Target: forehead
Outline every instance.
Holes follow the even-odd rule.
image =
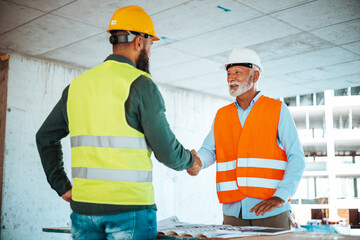
[[[228,72],[243,71],[241,72],[250,72],[250,68],[243,66],[234,66],[230,67],[227,71]]]

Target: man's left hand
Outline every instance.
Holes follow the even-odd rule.
[[[259,214],[263,215],[267,212],[269,212],[277,208],[284,206],[285,202],[284,200],[278,197],[271,197],[271,198],[264,200],[253,207],[250,211],[250,212],[254,212],[255,210],[256,216],[259,216]]]
[[[69,190],[64,194],[60,197],[63,197],[61,198],[68,202],[70,203],[72,199],[72,189]]]

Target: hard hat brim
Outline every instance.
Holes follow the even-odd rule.
[[[155,41],[159,41],[161,39],[159,37],[155,36],[153,36],[152,40]]]
[[[227,69],[228,65],[238,66],[242,63],[238,64],[240,63],[227,63],[227,64],[221,65],[221,68],[227,71]],[[257,67],[259,69],[255,69],[257,70],[261,73],[263,72],[263,68],[260,66],[256,64],[252,64],[252,65]]]

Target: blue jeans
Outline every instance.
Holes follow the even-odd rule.
[[[72,237],[76,240],[98,240],[102,239],[115,240],[119,239],[124,240],[130,239],[139,240],[155,239],[157,234],[156,210],[150,209],[146,209],[140,211],[126,212],[117,214],[93,216],[76,214],[75,212],[71,213],[72,227]]]

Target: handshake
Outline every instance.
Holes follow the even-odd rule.
[[[196,176],[200,172],[202,165],[202,163],[200,159],[197,155],[196,151],[194,149],[192,150],[191,151],[194,156],[195,160],[193,166],[188,169],[187,170],[188,174],[192,176]]]

